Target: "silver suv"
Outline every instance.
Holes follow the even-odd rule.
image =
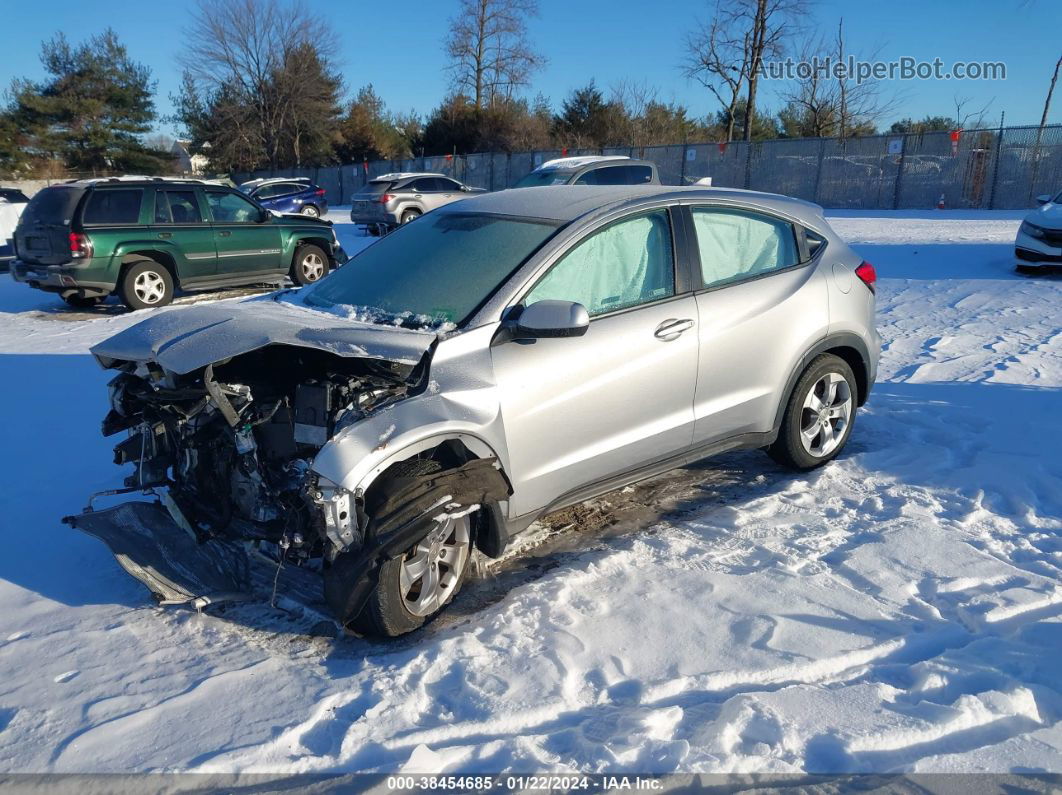
[[[385,233],[399,225],[407,223],[436,208],[466,197],[470,194],[483,193],[483,189],[471,187],[444,175],[433,173],[391,173],[372,179],[352,197],[350,218],[352,222],[365,227],[375,234]]]
[[[627,156],[573,156],[546,161],[516,182],[513,187],[518,188],[558,185],[596,185],[607,186],[660,184],[656,163],[645,160],[634,160]]]
[[[451,205],[384,238],[314,286],[258,298],[161,313],[93,348],[101,365],[116,370],[104,434],[127,433],[115,449],[116,463],[133,465],[127,489],[156,491],[159,503],[133,502],[67,519],[109,544],[121,563],[163,602],[207,602],[255,593],[242,543],[253,540],[275,561],[323,573],[325,598],[338,621],[361,632],[393,637],[414,630],[451,600],[465,578],[474,547],[492,557],[541,515],[721,451],[757,447],[796,471],[818,467],[841,453],[875,378],[880,340],[874,328],[875,272],[832,231],[816,205],[780,196],[733,190],[686,188],[597,188],[568,186],[493,193]]]

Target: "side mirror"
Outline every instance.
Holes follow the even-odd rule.
[[[576,337],[584,335],[588,329],[590,320],[587,309],[581,304],[562,300],[542,300],[523,308],[510,326],[512,339],[526,339]]]
[[[261,209],[257,221],[259,223],[264,223],[270,220],[272,213],[266,209]]]
[[[460,190],[463,192],[469,192],[472,190],[470,186],[462,184]]]
[[[1043,194],[1036,197],[1037,204],[1043,205],[1051,202],[1052,196],[1047,194]]]

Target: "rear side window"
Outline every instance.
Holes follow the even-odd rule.
[[[767,274],[796,265],[799,261],[794,228],[791,224],[771,217],[734,209],[693,207],[692,211],[700,259],[704,287],[715,287]]]
[[[45,188],[37,192],[30,200],[22,215],[22,223],[32,223],[66,225],[72,220],[74,212],[84,192],[84,188],[68,186],[56,186]]]
[[[598,185],[634,185],[650,183],[652,176],[651,167],[638,165],[639,166],[622,165],[624,166],[608,166],[594,169],[580,176],[575,184]]]
[[[547,299],[572,301],[582,304],[592,316],[651,302],[674,295],[675,288],[670,230],[666,210],[617,222],[581,241],[558,261],[524,298],[524,305]]]
[[[201,223],[203,220],[194,191],[159,191],[156,198],[155,223]]]
[[[134,189],[118,189],[96,190],[92,192],[82,215],[82,223],[87,225],[106,224],[138,224],[143,193],[142,187]]]

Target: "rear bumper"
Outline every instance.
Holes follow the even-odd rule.
[[[383,210],[360,210],[352,209],[350,215],[350,219],[352,223],[365,226],[375,226],[379,225],[390,226],[397,226],[399,221],[394,214]]]
[[[28,263],[15,259],[10,262],[11,277],[16,281],[47,292],[62,293],[72,291],[84,291],[96,294],[112,292],[115,288],[114,279],[109,279],[106,267],[98,265],[92,260],[76,265],[54,265],[48,266]]]

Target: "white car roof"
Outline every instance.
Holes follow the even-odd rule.
[[[271,184],[290,182],[311,182],[310,177],[278,177],[274,178],[261,178],[240,183],[240,187],[256,186],[255,187]]]
[[[553,159],[545,162],[534,170],[574,169],[600,162],[620,160],[630,160],[629,156],[613,155],[615,156],[579,156]]]
[[[370,181],[396,180],[414,177],[423,177],[427,176],[434,177],[444,177],[449,178],[445,174],[433,172],[394,172],[372,177]]]

